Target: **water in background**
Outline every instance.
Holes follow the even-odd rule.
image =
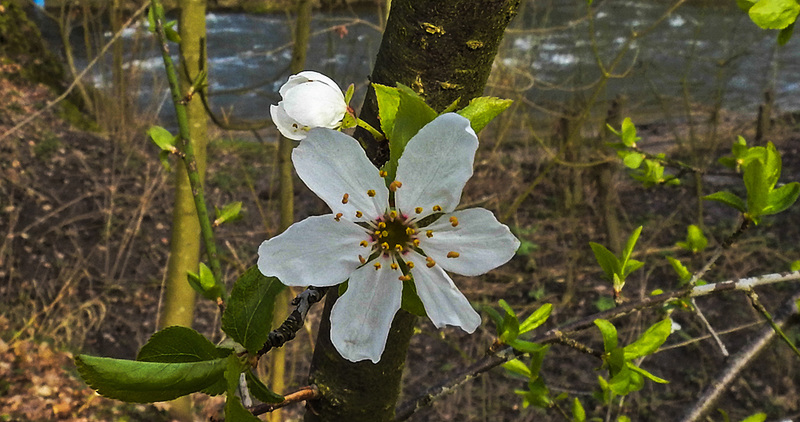
[[[666,103],[679,104],[684,93],[690,93],[692,102],[709,104],[721,100],[725,108],[754,111],[766,88],[774,87],[778,107],[785,111],[800,109],[800,51],[796,47],[800,39],[792,39],[786,47],[777,48],[775,42],[776,31],[761,31],[731,2],[722,6],[684,5],[667,18],[650,34],[634,42],[614,73],[631,70],[626,78],[610,80],[598,100],[607,100],[619,94],[626,94],[637,107],[658,109]],[[588,87],[600,75],[592,48],[584,0],[526,2],[507,33],[495,63],[496,69],[517,76],[494,87],[496,96],[523,89],[527,98],[545,108],[590,95]],[[278,102],[277,90],[287,77],[291,50],[290,20],[285,14],[261,15],[210,13],[208,17],[208,49],[212,108],[230,116],[261,119],[268,117],[269,105]],[[350,83],[356,83],[358,95],[362,95],[380,40],[376,10],[369,8],[340,12],[317,12],[314,16],[311,44],[308,51],[307,68],[320,71],[330,76],[344,88]],[[641,31],[657,19],[669,5],[659,1],[629,1],[607,0],[596,14],[594,23],[598,56],[608,65],[633,31]],[[148,75],[138,95],[142,104],[167,99],[160,56],[153,43],[147,51],[130,58],[126,66],[137,66]],[[124,38],[129,50],[151,36],[141,26],[126,30]],[[171,106],[163,106],[162,117],[170,118]],[[102,85],[108,77],[95,74],[95,82]]]

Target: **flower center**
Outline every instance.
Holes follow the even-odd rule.
[[[417,232],[414,224],[408,221],[409,220],[395,211],[391,211],[377,221],[377,228],[373,231],[372,238],[373,242],[379,246],[385,253],[394,253],[398,254],[406,251],[417,244],[415,241]]]

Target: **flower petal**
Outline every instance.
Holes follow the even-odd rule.
[[[391,259],[382,257],[375,261],[382,263],[382,269],[376,270],[372,264],[367,264],[353,273],[350,278],[347,291],[336,301],[331,312],[331,341],[343,358],[353,362],[368,359],[375,363],[379,361],[384,350],[389,331],[395,314],[400,307],[402,296],[402,282],[397,278],[403,274],[390,268]]]
[[[339,86],[332,80],[328,77],[318,72],[312,71],[304,71],[290,76],[286,83],[280,88],[279,92],[282,97],[285,97],[287,91],[292,88],[304,83],[315,81],[320,82],[328,86],[337,91],[341,92]]]
[[[291,140],[301,140],[307,136],[308,129],[303,126],[289,116],[283,108],[283,102],[279,102],[277,106],[272,104],[270,107],[270,112],[272,120],[282,135]]]
[[[470,276],[480,275],[493,269],[507,262],[513,257],[520,244],[519,240],[511,233],[508,227],[498,222],[490,211],[480,208],[473,208],[444,215],[436,221],[423,229],[432,231],[432,237],[420,236],[420,248],[446,270],[459,274]],[[457,258],[446,257],[451,251],[459,253]],[[456,217],[457,226],[454,227],[450,217]]]
[[[450,277],[437,265],[430,268],[426,267],[426,260],[415,251],[405,256],[408,260],[414,263],[414,267],[411,271],[415,284],[417,292],[423,304],[427,314],[435,326],[440,328],[446,325],[455,325],[470,333],[474,332],[481,322],[480,316],[472,307],[467,299],[457,288]]]
[[[383,215],[388,205],[388,190],[377,169],[371,164],[364,151],[355,139],[339,132],[328,129],[317,128],[310,131],[308,137],[293,151],[292,160],[299,176],[312,191],[329,205],[334,214],[342,213],[344,217],[352,221],[366,221]],[[356,217],[356,211],[362,211],[362,217]],[[369,196],[368,191],[372,191],[375,196]],[[344,194],[348,195],[345,201]]]
[[[264,275],[277,277],[284,285],[299,286],[331,286],[343,283],[360,264],[358,255],[366,252],[358,243],[370,237],[363,228],[347,220],[335,221],[333,215],[329,215],[313,216],[294,224],[281,234],[262,243],[259,248],[258,268]]]
[[[302,124],[311,127],[325,127],[332,128],[336,127],[346,113],[347,107],[342,94],[338,89],[332,89],[326,84],[319,82],[309,82],[295,86],[287,91],[283,97],[283,106],[288,115]]]
[[[474,156],[478,146],[478,139],[471,127],[469,120],[455,113],[447,113],[438,117],[424,127],[410,140],[398,162],[396,178],[402,185],[395,194],[397,207],[401,212],[416,215],[411,211],[418,207],[423,207],[423,212],[417,215],[420,219],[432,213],[432,207],[439,204],[445,212],[453,211],[460,201],[461,193],[466,182],[472,176]]]

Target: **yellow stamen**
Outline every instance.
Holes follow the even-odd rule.
[[[410,236],[413,236],[416,232],[413,228],[409,227],[406,230],[406,234]]]
[[[340,221],[340,218],[344,215],[341,213],[337,213],[334,218],[336,222]]]
[[[395,248],[397,252],[402,252],[403,250],[403,246],[398,244],[394,246],[396,247]]]
[[[363,256],[359,255],[359,260],[362,265],[366,263],[366,259]]]
[[[416,207],[414,212],[418,214],[423,212],[423,208],[421,207]]]
[[[374,197],[376,194],[374,190],[371,189],[367,191],[367,195],[370,197]]]
[[[433,236],[433,232],[432,230],[428,230],[426,231],[426,235],[428,238],[432,238]]]
[[[378,228],[381,229],[387,228],[386,227],[386,223],[384,222],[379,222],[378,224]]]
[[[389,235],[388,231],[383,231],[379,234],[381,235],[379,236],[384,238],[389,236]]]
[[[396,270],[399,268],[397,263],[392,263],[391,265],[391,269]]]
[[[402,275],[404,276],[400,276],[397,278],[401,281],[409,281],[411,280],[411,276],[409,275]]]
[[[401,182],[394,180],[396,181],[391,182],[389,186],[389,188],[392,192],[396,192],[398,188],[402,187],[402,183]]]
[[[349,200],[349,194],[345,193],[343,196],[342,200],[342,204],[347,204]]]
[[[427,257],[426,260],[426,265],[428,268],[432,268],[436,264],[434,260],[431,257]]]
[[[387,242],[383,242],[382,244],[381,242],[381,248],[384,250],[388,250],[389,248],[389,244]]]
[[[461,255],[459,253],[454,251],[449,251],[447,255],[448,258],[457,258]]]
[[[362,240],[360,243],[360,246],[364,247],[368,247],[368,242],[366,240]]]
[[[356,213],[355,214],[357,218],[361,218],[363,215],[361,211],[356,211]]]
[[[376,270],[379,270],[381,268],[381,264],[380,262],[376,262],[373,264]]]
[[[398,215],[396,211],[397,210],[391,210],[389,214],[389,216],[392,221],[396,219]]]
[[[440,212],[442,211],[442,207],[439,205],[434,205],[433,207],[433,211],[436,212]]]
[[[413,239],[412,244],[413,242],[414,246],[418,246],[417,247],[421,244],[420,243],[419,239],[415,239],[417,238]]]
[[[386,177],[388,174],[389,173],[383,170],[382,170],[380,171],[379,172],[380,177]]]
[[[405,265],[407,265],[409,269],[413,269],[414,267],[414,263],[410,261],[409,261],[405,263],[407,264]]]
[[[452,215],[449,219],[450,222],[453,227],[459,226],[458,225],[459,223],[457,217],[453,216]]]

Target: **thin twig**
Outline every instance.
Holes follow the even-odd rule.
[[[297,391],[286,395],[283,402],[270,404],[264,403],[248,408],[252,414],[256,416],[273,411],[277,409],[285,407],[291,404],[317,399],[321,397],[321,393],[316,385],[312,385],[304,387]]]
[[[267,340],[261,350],[257,353],[259,357],[263,355],[273,348],[281,347],[287,342],[293,339],[298,331],[304,326],[304,322],[308,312],[312,305],[320,301],[325,295],[327,288],[310,287],[293,299],[292,304],[295,308],[286,320],[276,329],[270,332]]]

